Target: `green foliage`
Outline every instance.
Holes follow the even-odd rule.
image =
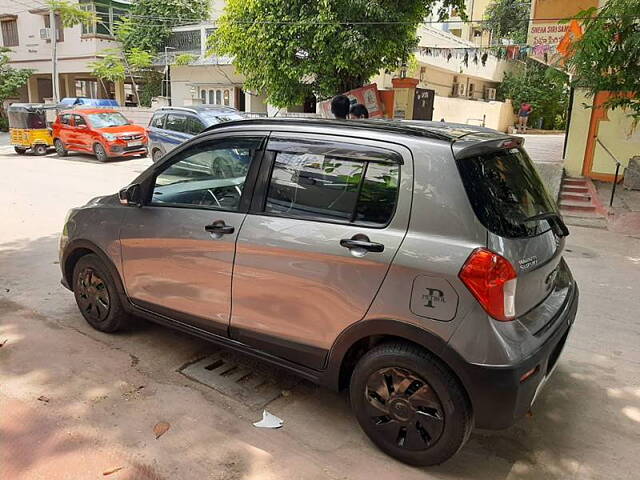
[[[11,49],[4,47],[0,47],[0,130],[7,131],[8,125],[3,108],[4,101],[16,95],[21,87],[25,85],[34,71],[30,69],[15,69],[8,64],[9,60],[9,55]]]
[[[153,56],[152,54],[137,47],[134,47],[126,53],[126,57],[129,67],[133,70],[141,70],[151,68],[153,64]]]
[[[396,0],[250,0],[228,0],[223,15],[218,21],[218,29],[209,39],[209,51],[213,54],[233,56],[235,68],[246,77],[245,88],[265,94],[270,104],[280,107],[303,103],[311,94],[323,99],[361,86],[381,69],[394,70],[407,61],[417,42],[417,27],[431,12],[437,3],[440,18],[445,19],[450,7],[456,7],[461,15],[466,18],[464,11],[465,0],[407,0],[400,3]]]
[[[138,0],[133,5],[130,12],[130,16],[124,17],[116,31],[116,36],[123,44],[124,48],[128,51],[135,47],[148,52],[155,53],[159,51],[165,43],[171,33],[171,28],[180,25],[197,23],[208,18],[209,0]]]
[[[197,59],[197,56],[193,54],[186,53],[184,54],[177,55],[174,61],[175,65],[188,65],[190,64]]]
[[[104,81],[108,81],[112,82],[123,81],[126,77],[126,69],[120,52],[116,49],[108,49],[100,53],[104,56],[102,58],[89,63],[88,65],[92,74]]]
[[[162,91],[162,83],[163,77],[162,73],[155,70],[150,69],[142,72],[141,75],[141,82],[142,86],[140,87],[139,96],[140,105],[144,107],[150,107],[151,105],[152,98],[160,96]]]
[[[16,69],[8,65],[9,59],[9,54],[11,49],[4,47],[0,47],[0,107],[3,101],[16,95],[21,87],[25,85],[34,71],[30,69]]]
[[[502,100],[508,98],[512,100],[515,113],[523,102],[529,103],[533,108],[529,121],[530,126],[538,125],[539,118],[543,118],[543,129],[563,129],[565,124],[568,99],[568,77],[565,73],[550,67],[545,66],[534,60],[529,60],[517,70],[511,73],[506,73],[503,80],[498,89],[498,97]]]
[[[626,109],[636,122],[640,119],[640,24],[638,17],[640,11],[637,0],[609,0],[598,13],[593,8],[582,12],[576,17],[583,20],[584,35],[571,46],[567,66],[572,73],[575,86],[586,88],[592,96],[601,91],[613,92],[613,96],[604,105],[611,109],[621,108]]]
[[[494,0],[487,8],[485,12],[485,19],[484,28],[492,31],[494,39],[508,39],[515,43],[526,43],[531,7],[531,3],[520,0]]]
[[[77,4],[70,3],[65,0],[47,0],[47,6],[51,9],[53,9],[60,15],[62,23],[65,27],[70,28],[79,24],[92,25],[96,20],[96,14],[93,12],[80,9]]]

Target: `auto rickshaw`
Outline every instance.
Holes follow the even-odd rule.
[[[42,104],[14,103],[7,108],[8,117],[10,132],[10,141],[17,154],[24,154],[30,149],[37,155],[45,155],[49,148],[53,146],[53,140],[51,130],[48,125],[47,118],[47,111],[56,108]]]

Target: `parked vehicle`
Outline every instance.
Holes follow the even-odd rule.
[[[14,103],[7,108],[10,137],[10,142],[18,154],[25,154],[28,150],[32,150],[36,155],[45,155],[53,144],[53,140],[50,127],[48,127],[46,113],[51,107],[42,104]]]
[[[79,106],[90,107],[111,108],[120,106],[116,100],[112,99],[100,99],[84,97],[67,97],[60,100],[59,108],[69,109],[73,108],[77,108]]]
[[[110,333],[125,326],[131,313],[288,368],[304,378],[335,389],[348,388],[352,407],[362,429],[380,449],[399,460],[416,465],[435,465],[448,459],[464,445],[473,427],[496,429],[508,427],[528,411],[557,364],[577,312],[578,288],[562,255],[568,231],[518,138],[483,128],[434,122],[350,121],[292,119],[263,119],[231,122],[215,126],[173,150],[117,194],[97,198],[69,212],[59,246],[63,285],[72,290],[83,317],[96,329]]]
[[[222,122],[243,119],[243,114],[234,108],[215,106],[194,106],[192,107],[163,107],[155,111],[148,126],[149,142],[149,148],[153,161],[157,162],[163,155],[187,140],[200,133],[207,128]]]
[[[132,124],[118,110],[106,109],[79,109],[77,110],[63,111],[57,117],[53,125],[54,146],[59,156],[66,156],[71,151],[93,153],[99,161],[104,162],[113,157],[124,157],[147,154],[147,135],[144,127]]]

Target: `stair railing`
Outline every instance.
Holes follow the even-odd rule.
[[[609,206],[612,207],[617,184],[618,180],[619,171],[621,164],[620,162],[604,144],[600,139],[596,137],[596,141],[608,154],[612,158],[616,164],[616,167],[612,189]]]

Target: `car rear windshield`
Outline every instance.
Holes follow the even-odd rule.
[[[514,148],[507,150],[496,150],[484,154],[458,159],[457,164],[466,191],[476,216],[487,229],[497,235],[510,238],[535,236],[552,227],[547,220],[527,220],[532,217],[545,213],[558,211],[556,205],[547,192],[528,156],[522,149]]]
[[[242,115],[230,112],[226,113],[211,111],[205,111],[200,111],[200,116],[203,120],[207,127],[220,123],[236,120],[241,120],[244,118]]]
[[[127,125],[128,121],[123,115],[117,112],[103,112],[105,113],[89,114],[88,116],[91,123],[95,128],[105,128],[110,127]]]

